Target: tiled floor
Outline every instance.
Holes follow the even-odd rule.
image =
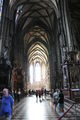
[[[38,99],[38,102],[36,102],[36,98],[37,97],[33,96],[28,97],[30,96],[27,97],[20,101],[20,103],[19,103],[15,106],[14,117],[13,116],[12,120],[58,120],[58,117],[53,108],[49,103],[47,100],[43,100],[41,103]]]
[[[41,103],[38,98],[38,102],[36,102],[36,97],[34,96],[29,96],[27,97],[26,97],[20,101],[20,102],[15,105],[14,118],[13,116],[12,120],[80,120],[80,105],[79,103],[76,107],[76,113],[75,110],[75,103],[71,109],[70,108],[72,105],[69,103],[65,102],[64,107],[64,112],[68,111],[63,118],[59,119],[64,113],[59,112],[58,108],[57,108],[55,113],[55,105],[53,105],[53,99],[51,97],[47,96],[46,99],[44,99]],[[69,111],[67,110],[70,109]]]

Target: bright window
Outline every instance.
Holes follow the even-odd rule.
[[[37,62],[35,68],[35,81],[41,81],[41,68],[40,63]]]
[[[30,68],[30,82],[32,85],[33,81],[33,65],[31,63]]]

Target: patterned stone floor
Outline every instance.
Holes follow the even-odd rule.
[[[54,111],[52,107],[52,104],[51,106],[47,100],[43,100],[41,103],[38,99],[38,102],[36,102],[36,98],[37,97],[33,96],[28,97],[30,96],[27,97],[22,100],[17,104],[16,105],[14,111],[14,115],[12,119],[13,120],[58,120],[58,116]]]
[[[14,117],[13,115],[12,120],[76,120],[80,120],[80,104],[77,104],[75,109],[75,105],[73,105],[73,106],[65,115],[62,119],[59,118],[71,107],[71,104],[66,102],[65,101],[64,108],[64,113],[59,112],[57,107],[56,113],[55,111],[55,106],[53,104],[53,99],[49,96],[41,102],[38,100],[38,102],[36,102],[36,97],[34,96],[28,96],[26,97],[20,101],[20,102],[15,105],[14,113]]]

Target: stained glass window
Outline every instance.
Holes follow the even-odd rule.
[[[39,62],[37,62],[35,68],[36,66],[35,71],[36,74],[35,75],[35,81],[39,82],[40,80],[41,82],[41,67]]]
[[[32,85],[33,81],[33,65],[31,63],[30,68],[30,82]]]

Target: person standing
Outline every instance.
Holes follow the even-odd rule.
[[[38,90],[36,90],[36,102],[38,102]]]
[[[21,90],[19,88],[18,93],[18,102],[20,102],[21,96]]]
[[[46,100],[46,95],[47,91],[45,88],[44,91],[45,98]]]
[[[60,112],[64,112],[64,95],[62,90],[60,90],[58,104],[59,102],[59,110]]]
[[[54,90],[56,91],[53,93],[54,102],[55,106],[55,111],[56,113],[56,108],[58,103],[58,99],[59,95],[58,90]]]
[[[39,101],[42,102],[41,95],[42,95],[42,91],[40,89],[39,92]]]
[[[6,88],[3,89],[3,94],[1,103],[0,116],[1,117],[5,116],[4,117],[4,120],[11,120],[13,108],[14,104],[14,100],[12,96],[8,93],[8,89]]]

